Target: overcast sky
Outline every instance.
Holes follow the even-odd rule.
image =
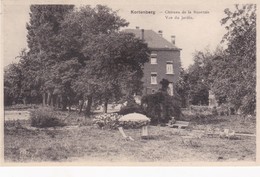
[[[107,5],[114,10],[119,10],[118,15],[130,22],[129,28],[134,28],[137,26],[144,29],[151,29],[155,31],[162,30],[163,32],[163,36],[169,41],[171,35],[176,35],[176,46],[182,49],[181,54],[182,67],[187,68],[193,61],[192,54],[197,50],[202,50],[206,48],[215,49],[220,42],[222,37],[226,31],[223,26],[221,26],[220,21],[224,16],[224,9],[227,8],[233,7],[233,5],[219,2],[214,4],[202,3],[191,4],[187,3],[180,5],[164,0],[159,4],[155,4],[155,1],[137,2],[135,3],[123,1],[113,1],[113,3],[101,2],[101,4]],[[4,17],[4,29],[3,33],[4,45],[4,66],[17,61],[15,58],[23,48],[27,47],[26,37],[27,33],[25,26],[29,19],[29,8],[30,4],[14,3],[5,3],[3,7]],[[138,11],[155,11],[155,15],[151,14],[131,14],[131,10]],[[166,15],[175,18],[175,16],[183,17],[189,16],[194,19],[177,20],[175,19],[166,19]],[[186,14],[168,14],[168,11],[181,12],[186,10]],[[203,11],[206,13],[200,14],[194,14],[194,11]],[[93,6],[99,2],[91,2],[85,3]],[[80,3],[76,3],[77,7],[84,4]],[[192,14],[187,14],[189,10]]]

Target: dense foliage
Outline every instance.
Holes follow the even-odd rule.
[[[93,120],[93,124],[99,126],[97,127],[104,129],[102,128],[109,129],[117,129],[119,126],[119,121],[118,121],[121,117],[121,115],[119,115],[116,113],[105,113],[107,114],[103,114],[95,116],[94,116]]]
[[[219,47],[214,51],[204,50],[206,51],[197,51],[194,55],[194,64],[181,74],[180,82],[177,84],[178,92],[187,101],[182,101],[188,106],[192,104],[197,105],[208,105],[208,91],[211,90],[215,95],[219,104],[224,104],[228,107],[232,108],[236,110],[241,110],[243,114],[254,114],[256,109],[256,5],[250,4],[244,5],[235,5],[234,10],[226,9],[224,10],[226,17],[222,19],[221,24],[226,26],[227,32],[223,37],[223,41],[227,47],[223,49]]]
[[[44,106],[53,106],[64,109],[72,104],[84,99],[88,101],[87,109],[89,112],[93,102],[107,106],[109,101],[116,102],[126,98],[133,93],[139,93],[142,88],[142,84],[141,79],[143,75],[142,67],[144,63],[148,61],[149,53],[148,47],[142,40],[135,38],[133,34],[129,34],[118,31],[123,27],[127,26],[128,22],[118,16],[116,12],[106,6],[98,5],[92,9],[89,5],[75,9],[73,5],[32,5],[30,8],[30,20],[27,26],[28,33],[27,38],[29,50],[25,51],[19,56],[20,60],[19,64],[6,72],[5,83],[6,87],[5,91],[7,96],[17,97],[26,91],[39,99],[39,95]],[[16,75],[15,79],[10,78],[10,75]],[[14,85],[13,89],[10,85]]]
[[[240,108],[243,114],[253,114],[256,109],[256,5],[250,4],[246,5],[236,5],[234,10],[226,9],[225,11],[226,17],[222,19],[221,23],[223,24],[228,31],[223,38],[223,41],[227,43],[226,55],[224,57],[220,58],[214,62],[215,67],[213,68],[211,76],[215,78],[219,82],[214,82],[212,85],[213,90],[218,96],[227,96],[227,101],[235,105],[235,108]]]
[[[162,123],[162,124],[166,123],[174,117],[176,119],[180,119],[181,115],[181,101],[179,95],[174,91],[175,92],[174,96],[170,96],[167,91],[169,81],[165,79],[163,79],[160,83],[162,87],[161,88],[158,92],[154,94],[146,95],[142,98],[142,106],[147,117],[151,118],[151,123],[154,124],[158,124]]]
[[[173,116],[175,119],[179,119],[181,115],[180,101],[176,99],[177,98],[171,96],[166,93],[161,92],[157,92],[157,93],[149,95],[144,96],[142,99],[142,103],[145,113],[147,117],[151,118],[151,123],[154,124],[167,123]]]

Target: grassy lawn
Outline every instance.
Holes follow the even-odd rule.
[[[21,121],[19,126],[11,121],[6,122],[5,129],[4,143],[5,148],[4,153],[6,162],[40,162],[44,161],[73,162],[77,161],[126,162],[183,162],[206,161],[210,162],[225,161],[255,161],[256,151],[256,137],[241,136],[240,138],[232,139],[204,136],[200,138],[191,139],[192,143],[186,142],[181,135],[188,133],[192,130],[204,130],[208,127],[217,128],[228,128],[243,133],[256,133],[255,119],[244,122],[237,116],[221,116],[208,119],[198,120],[190,120],[190,127],[186,130],[177,131],[171,128],[158,126],[149,126],[150,139],[146,140],[141,139],[140,133],[140,129],[129,129],[125,130],[126,134],[135,140],[131,141],[124,140],[118,130],[99,129],[91,124],[91,119],[87,119],[83,124],[83,117],[79,117],[75,112],[65,118],[68,126],[53,128],[31,128],[28,120]],[[64,117],[65,113],[60,113],[60,117]]]

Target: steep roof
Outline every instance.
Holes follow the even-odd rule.
[[[177,47],[173,44],[165,39],[160,35],[152,30],[144,30],[144,39],[146,43],[147,43],[149,48],[164,49],[169,49],[179,50],[181,49]],[[135,36],[141,39],[142,37],[142,33],[141,29],[126,29],[123,31],[127,33],[131,33],[135,34]]]

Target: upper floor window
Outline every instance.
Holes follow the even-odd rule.
[[[151,75],[151,84],[157,84],[157,73],[156,72],[152,72]]]
[[[151,60],[151,64],[157,64],[157,54],[151,54],[151,58],[150,56]]]
[[[174,74],[173,67],[173,62],[171,61],[167,61],[166,66],[166,74]]]

